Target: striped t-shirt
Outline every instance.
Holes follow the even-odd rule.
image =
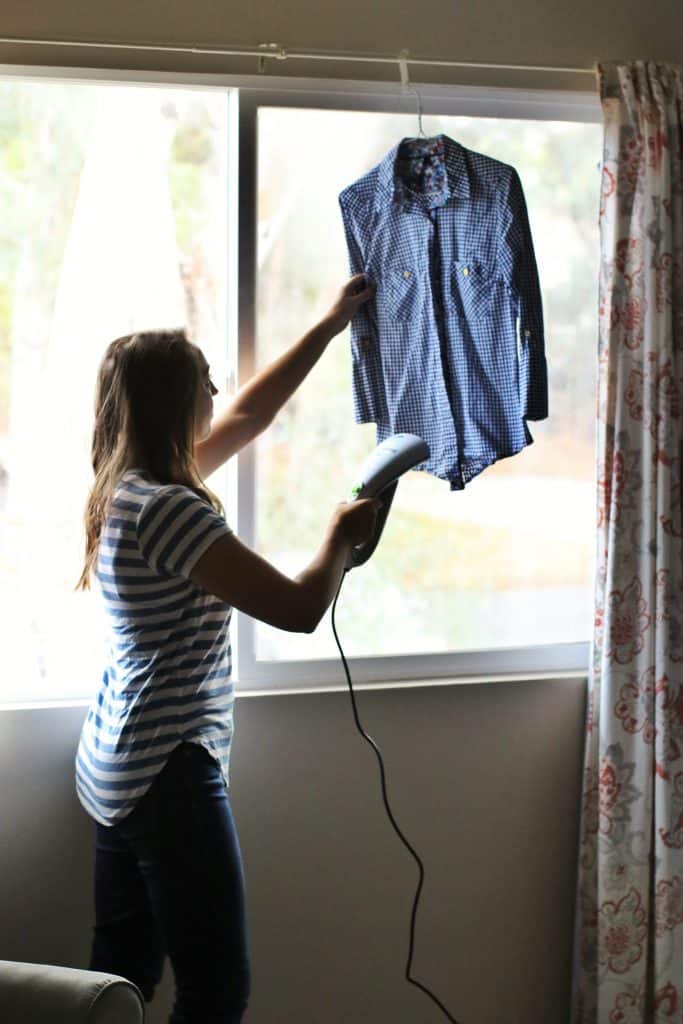
[[[110,629],[109,654],[101,682],[83,727],[76,760],[76,783],[79,800],[94,819],[108,826],[124,818],[148,789],[178,743],[190,741],[202,745],[217,759],[227,783],[233,723],[233,697],[229,635],[231,608],[195,585],[188,576],[200,557],[216,539],[230,532],[225,520],[187,486],[158,484],[144,470],[128,470],[117,485],[100,539],[96,573],[102,593]]]

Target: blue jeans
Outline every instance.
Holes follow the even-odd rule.
[[[176,1001],[168,1024],[239,1024],[246,1008],[249,991],[249,966],[247,949],[244,882],[239,845],[224,780],[216,761],[199,744],[181,743],[147,793],[124,820],[111,827],[97,825],[95,876],[96,919],[90,967],[94,970],[119,974],[136,984],[149,1002],[161,977],[165,955],[169,956],[176,983]]]

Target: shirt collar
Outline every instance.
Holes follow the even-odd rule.
[[[470,195],[470,186],[464,148],[447,136],[439,135],[428,141],[436,141],[443,150],[445,163],[447,201],[452,198],[467,199]],[[378,207],[394,203],[401,209],[409,209],[415,200],[413,195],[401,187],[400,179],[397,179],[397,159],[401,146],[407,141],[404,137],[387,155],[379,166],[379,179],[376,198]]]

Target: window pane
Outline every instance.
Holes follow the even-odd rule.
[[[0,82],[0,202],[4,213],[0,231],[0,613],[4,627],[0,672],[0,701],[89,696],[98,681],[103,655],[103,627],[97,595],[74,592],[83,556],[83,510],[90,479],[89,450],[96,369],[108,341],[135,329],[187,325],[221,375],[225,371],[226,137],[227,104],[225,92],[47,82]]]
[[[450,492],[448,483],[418,472],[402,478],[380,546],[367,564],[347,575],[338,611],[339,629],[347,654],[359,656],[503,648],[589,640],[591,614],[594,510],[594,417],[598,242],[597,203],[601,132],[599,125],[486,118],[432,117],[425,120],[429,135],[444,133],[466,146],[517,167],[525,190],[543,293],[550,381],[550,419],[530,425],[535,444],[487,469],[461,492]],[[415,116],[349,112],[262,108],[259,114],[258,269],[258,364],[278,354],[323,314],[347,275],[347,256],[337,195],[372,167],[403,137],[415,134]],[[374,445],[374,426],[354,424],[350,386],[350,353],[347,333],[335,339],[317,367],[259,444],[257,458],[257,541],[259,550],[288,573],[299,571],[318,545],[334,503],[345,498],[362,462]],[[337,656],[329,625],[325,620],[313,636],[296,636],[259,625],[256,634],[258,659],[293,659]],[[316,140],[302,151],[298,139]]]

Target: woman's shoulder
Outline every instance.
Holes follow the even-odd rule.
[[[157,479],[147,470],[140,468],[129,468],[121,475],[116,490],[127,490],[145,497],[152,497],[158,495],[167,495],[171,496],[175,494],[192,493],[190,488],[182,484],[176,483],[164,482]]]
[[[147,522],[161,513],[169,513],[188,515],[200,514],[204,516],[216,514],[210,504],[189,485],[175,482],[162,482],[154,478],[148,471],[133,468],[126,471],[121,477],[115,493],[115,502],[126,502],[137,506],[139,523]]]
[[[113,490],[111,507],[115,510],[125,508],[130,512],[137,511],[138,515],[148,514],[151,510],[173,505],[178,502],[185,504],[200,500],[192,489],[181,484],[160,482],[144,470],[133,468],[125,471],[118,480]]]

